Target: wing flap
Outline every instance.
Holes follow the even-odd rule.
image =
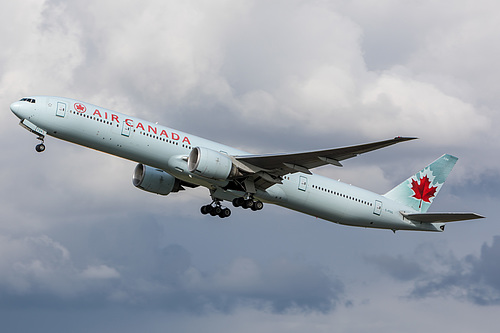
[[[400,212],[404,217],[412,221],[422,222],[427,223],[437,223],[454,222],[468,220],[486,218],[483,216],[475,213],[467,212],[454,212],[432,213],[410,213]]]

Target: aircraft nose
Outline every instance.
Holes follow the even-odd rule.
[[[22,107],[22,103],[18,101],[15,102],[10,105],[11,112],[12,111],[16,116],[21,117]]]

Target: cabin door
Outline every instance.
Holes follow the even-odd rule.
[[[57,102],[56,116],[57,115],[59,117],[65,117],[66,109],[66,103],[61,102]]]
[[[307,189],[307,178],[304,176],[300,176],[299,179],[298,189],[302,191],[306,191]]]
[[[374,209],[373,213],[376,215],[380,216],[381,215],[382,207],[382,202],[378,200],[375,201]]]
[[[124,121],[123,120],[121,135],[124,136],[129,137],[130,135],[131,130],[133,126],[133,124],[132,120],[128,119]]]

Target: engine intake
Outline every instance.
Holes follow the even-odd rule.
[[[233,164],[230,156],[204,147],[194,147],[192,150],[188,158],[188,168],[189,172],[193,173],[206,178],[217,180],[225,180],[236,175],[238,170]]]
[[[152,193],[163,195],[167,195],[172,192],[178,192],[181,188],[181,182],[176,178],[165,171],[142,164],[138,164],[135,168],[132,181],[134,186],[142,190]]]

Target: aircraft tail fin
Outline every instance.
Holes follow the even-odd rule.
[[[384,196],[397,202],[404,204],[413,209],[422,213],[426,212],[432,203],[458,159],[451,155],[445,154],[432,163],[385,194]]]

